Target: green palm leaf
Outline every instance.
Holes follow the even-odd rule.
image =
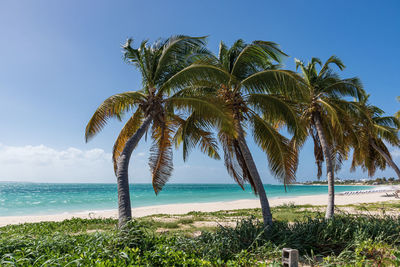
[[[183,89],[189,87],[195,87],[199,85],[199,83],[203,83],[207,81],[215,86],[219,84],[229,82],[230,78],[230,74],[216,66],[205,64],[194,64],[177,73],[164,83],[162,87],[160,88],[159,93],[168,93],[173,90]]]
[[[252,124],[253,134],[255,141],[266,154],[268,158],[269,167],[276,177],[282,181],[286,185],[295,181],[295,173],[297,169],[297,158],[296,151],[293,151],[289,140],[283,136],[271,125],[254,113],[250,118],[250,123]]]
[[[267,93],[289,95],[293,97],[302,93],[299,89],[299,77],[294,73],[290,71],[284,70],[264,70],[256,73],[244,79],[241,83],[245,92],[250,93]]]
[[[281,95],[265,94],[251,94],[247,96],[246,102],[248,103],[248,106],[258,113],[263,115],[264,119],[271,122],[281,123],[281,122],[285,124],[291,133],[296,133],[302,130],[300,125],[297,111],[294,102],[290,101]]]
[[[187,119],[183,119],[178,117],[174,118],[179,121],[179,126],[176,132],[174,139],[177,147],[182,143],[183,156],[184,161],[186,161],[191,150],[199,145],[200,150],[211,158],[220,160],[220,156],[218,153],[218,147],[217,142],[213,135],[211,131],[212,127],[212,122],[205,121],[200,115],[199,117],[194,111]],[[208,129],[208,131],[203,129]]]
[[[128,111],[134,108],[140,104],[144,101],[146,97],[140,92],[132,91],[114,95],[105,100],[98,108],[90,120],[86,127],[85,136],[86,142],[88,141],[104,127],[108,120],[110,118],[114,117],[120,119],[123,114]]]

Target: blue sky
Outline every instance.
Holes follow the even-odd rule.
[[[114,141],[122,124],[118,122],[112,122],[94,139],[86,145],[83,138],[85,125],[98,105],[107,97],[118,92],[139,89],[140,77],[137,71],[123,62],[121,55],[121,44],[130,36],[139,42],[144,39],[153,40],[175,34],[184,34],[196,36],[209,35],[209,48],[216,52],[220,39],[229,44],[240,37],[249,42],[253,40],[268,40],[277,42],[290,57],[285,62],[286,68],[294,70],[293,57],[306,60],[316,56],[324,60],[334,54],[340,57],[347,67],[341,76],[346,77],[358,76],[363,81],[365,89],[371,93],[371,101],[391,115],[400,108],[400,104],[394,98],[400,94],[399,55],[398,49],[400,38],[400,1],[392,1],[265,1],[186,1],[36,1],[2,0],[0,4],[0,161],[0,181],[83,182],[114,182],[110,153]],[[176,151],[175,156],[175,171],[170,182],[231,182],[221,161],[214,161],[197,152],[192,154],[186,164],[181,161],[181,151]],[[130,174],[132,182],[151,182],[147,159],[148,146],[143,141],[134,153]],[[316,170],[314,162],[312,145],[308,143],[303,149],[298,176],[299,181],[315,178]],[[269,174],[265,155],[249,140],[251,148],[265,183],[275,183],[274,178]],[[367,175],[360,170],[350,174],[348,161],[338,177],[361,178]],[[385,172],[378,172],[377,176],[394,176],[394,172],[388,168]],[[394,160],[400,164],[400,151],[393,148]]]

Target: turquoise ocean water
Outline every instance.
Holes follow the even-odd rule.
[[[74,212],[82,212],[98,210],[109,210],[117,208],[117,189],[116,184],[60,184],[38,183],[0,183],[0,216],[55,214]],[[256,199],[248,185],[244,191],[237,185],[233,184],[167,184],[157,197],[150,184],[133,184],[131,187],[131,199],[132,207],[137,207],[166,204],[204,202],[212,202],[245,199]],[[298,196],[305,195],[327,194],[327,186],[291,185],[285,193],[283,185],[264,185],[269,198]],[[336,192],[353,191],[367,189],[371,187],[365,186],[336,186]]]

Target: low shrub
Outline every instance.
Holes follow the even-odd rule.
[[[283,221],[275,221],[273,226],[265,228],[257,218],[252,217],[239,221],[234,228],[220,226],[213,232],[202,232],[198,237],[188,237],[184,233],[162,234],[155,232],[154,226],[138,221],[130,221],[121,231],[116,228],[116,220],[87,220],[77,219],[56,223],[25,224],[0,228],[0,266],[135,266],[242,266],[269,265],[278,266],[282,247],[289,247],[298,249],[303,260],[315,265],[366,266],[400,266],[400,219],[396,217],[385,217],[338,215],[329,221],[317,216],[317,217],[290,223]],[[97,227],[98,231],[91,231]]]

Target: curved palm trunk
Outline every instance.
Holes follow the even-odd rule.
[[[376,144],[373,140],[370,140],[370,143],[375,150],[379,152],[389,165],[390,166],[394,169],[399,179],[400,179],[400,169],[398,167],[391,158],[388,154],[387,154],[378,146]]]
[[[272,216],[270,207],[269,203],[263,184],[252,156],[245,139],[243,129],[239,123],[237,123],[238,133],[238,139],[240,148],[249,171],[252,178],[253,178],[254,184],[258,193],[260,201],[263,216],[264,226],[272,225]]]
[[[117,162],[117,176],[118,198],[119,227],[121,227],[132,218],[129,187],[128,170],[130,158],[133,151],[148,128],[152,120],[151,116],[148,116],[140,127],[133,136],[128,139],[122,152]]]
[[[318,114],[317,114],[313,117],[315,125],[321,145],[325,159],[327,172],[328,190],[328,200],[325,218],[328,219],[332,218],[334,214],[334,171],[333,167],[331,150],[327,142],[326,138],[321,122],[320,118]]]

